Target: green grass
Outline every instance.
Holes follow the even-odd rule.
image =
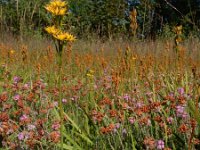
[[[64,149],[106,149],[120,150],[123,149],[135,149],[139,150],[150,148],[155,149],[159,149],[158,140],[163,140],[165,148],[176,149],[198,149],[199,145],[192,142],[200,140],[200,123],[199,100],[198,85],[200,73],[199,46],[198,40],[194,39],[185,41],[184,45],[186,52],[179,61],[175,63],[176,58],[174,54],[173,44],[170,40],[166,41],[147,42],[115,41],[110,41],[103,43],[100,41],[89,41],[78,40],[71,49],[64,50],[61,74],[62,75],[61,92],[59,93],[59,78],[58,67],[55,60],[55,50],[49,41],[44,42],[35,40],[31,42],[25,41],[23,44],[15,42],[11,45],[5,42],[0,45],[0,113],[0,133],[3,137],[3,144],[2,149],[17,147],[25,149],[60,149],[61,147],[59,132],[59,125],[60,117],[58,104],[59,94],[68,101],[63,103],[64,113]],[[21,52],[24,43],[27,57],[23,62]],[[191,119],[196,120],[196,125],[192,133]],[[8,53],[12,48],[16,52],[8,57]],[[28,125],[34,125],[35,129],[28,129]],[[15,82],[13,79],[16,75],[20,80]],[[170,49],[166,50],[167,41]],[[20,132],[24,137],[19,137]],[[180,89],[184,89],[182,95]],[[34,43],[41,43],[34,46]],[[124,52],[129,48],[129,52]],[[133,123],[129,119],[134,119]],[[170,124],[170,118],[173,120]]]

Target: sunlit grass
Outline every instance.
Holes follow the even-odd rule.
[[[200,62],[199,41],[196,39],[185,41],[183,45],[186,52],[177,60],[174,49],[174,42],[171,40],[150,41],[142,42],[122,41],[124,40],[101,42],[100,40],[92,41],[77,40],[73,45],[69,45],[63,49],[62,78],[62,82],[61,93],[63,97],[62,101],[64,108],[64,128],[63,132],[64,140],[64,149],[168,149],[198,149],[199,144],[199,92]],[[12,43],[4,42],[0,43],[0,111],[0,131],[2,146],[3,149],[8,148],[13,149],[17,147],[27,149],[57,149],[61,148],[59,131],[60,127],[60,119],[58,103],[59,99],[59,67],[56,61],[56,52],[51,42],[45,40],[39,41],[33,39],[32,41],[16,42],[14,39]]]

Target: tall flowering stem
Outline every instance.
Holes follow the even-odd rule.
[[[137,28],[138,28],[137,17],[137,11],[138,10],[134,9],[130,12],[130,17],[129,15],[130,19],[130,28],[131,26],[133,36],[137,35],[136,34]]]
[[[51,35],[54,41],[57,53],[58,59],[57,64],[58,62],[59,69],[58,73],[59,77],[59,83],[58,81],[59,91],[59,111],[61,122],[60,132],[61,138],[61,149],[63,149],[63,138],[64,122],[63,124],[64,116],[64,111],[62,103],[62,62],[62,55],[64,47],[70,42],[73,42],[75,39],[75,37],[71,34],[63,30],[63,18],[66,14],[67,16],[67,4],[65,1],[59,0],[51,0],[45,7],[45,8],[49,14],[50,12],[52,21],[51,23],[52,25],[45,28],[46,32]]]

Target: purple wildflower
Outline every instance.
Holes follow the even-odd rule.
[[[123,97],[126,101],[130,100],[130,96],[127,94],[126,93]]]
[[[165,145],[164,147],[164,141],[162,140],[158,140],[157,143],[157,147],[156,145],[157,149],[161,150],[164,149]]]
[[[52,125],[52,129],[55,130],[59,130],[60,126],[59,122],[56,122]]]
[[[172,124],[174,119],[172,117],[168,117],[170,118],[167,118],[167,122],[170,124]]]
[[[169,95],[169,97],[173,98],[174,97],[174,93],[172,91]]]
[[[129,121],[131,125],[132,124],[135,122],[135,119],[132,117],[129,117]]]
[[[24,90],[28,90],[30,87],[31,86],[27,83],[25,84],[24,84],[23,88]]]
[[[37,127],[34,125],[30,124],[27,126],[29,131],[33,130]]]
[[[182,95],[186,92],[184,92],[184,88],[178,88],[178,92],[181,96]]]
[[[22,132],[18,134],[18,139],[20,140],[24,140],[25,136],[23,132]]]
[[[136,108],[140,108],[144,105],[140,102],[137,102],[136,104]]]
[[[24,121],[29,118],[28,117],[28,116],[24,114],[20,117],[20,121]]]
[[[56,102],[53,103],[54,107],[58,106],[58,102],[54,101]]]
[[[13,78],[14,83],[17,84],[19,81],[20,83],[21,78],[16,76]]]
[[[186,118],[188,116],[186,112],[184,107],[179,105],[177,106],[176,107],[176,113],[177,117]]]
[[[64,99],[63,97],[62,101],[63,103],[67,103],[67,99]]]
[[[18,101],[20,99],[20,95],[18,94],[17,94],[12,98],[16,101]]]
[[[120,123],[116,123],[115,126],[116,129],[119,129],[120,127]]]

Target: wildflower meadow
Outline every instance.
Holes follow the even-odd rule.
[[[172,28],[173,38],[162,38],[154,40],[137,39],[137,32],[139,24],[137,22],[137,12],[135,8],[130,14],[130,31],[132,36],[126,39],[120,38],[103,40],[98,38],[85,39],[67,29],[65,24],[66,16],[70,16],[68,1],[60,0],[50,0],[44,4],[43,8],[48,18],[48,20],[43,27],[44,38],[31,37],[21,40],[12,35],[6,34],[0,42],[0,150],[200,150],[200,40],[193,36],[185,38],[183,25],[176,25]]]

